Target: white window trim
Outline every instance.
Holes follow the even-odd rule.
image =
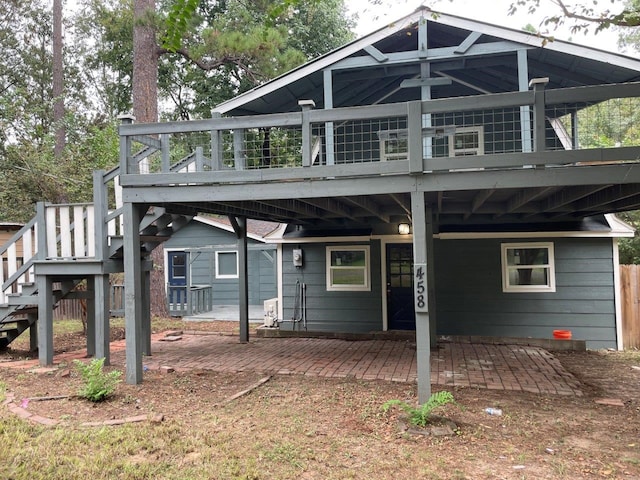
[[[458,153],[465,154],[470,153],[476,155],[484,155],[484,126],[471,126],[467,127],[457,127],[454,134],[449,135],[449,157],[456,157]],[[477,133],[478,137],[478,146],[474,148],[467,148],[455,149],[455,135],[461,133]]]
[[[235,279],[239,278],[239,256],[237,250],[223,250],[219,251],[215,251],[215,279]],[[219,270],[219,254],[221,253],[226,254],[231,253],[235,254],[236,262],[236,274],[221,274]]]
[[[533,293],[556,292],[555,273],[555,263],[554,246],[553,242],[525,242],[521,243],[501,243],[502,285],[504,293]],[[509,267],[507,263],[507,250],[517,248],[525,249],[530,248],[547,248],[549,261],[548,265],[535,265],[536,268],[546,267],[548,270],[548,285],[509,285],[509,270],[518,267]]]
[[[354,246],[326,246],[326,291],[371,291],[371,274],[370,251],[370,245],[364,245]],[[345,286],[332,284],[332,276],[331,274],[333,269],[340,269],[340,267],[331,267],[331,253],[335,251],[364,251],[365,255],[364,277],[365,283],[364,285],[349,285]],[[355,267],[347,267],[351,269]]]

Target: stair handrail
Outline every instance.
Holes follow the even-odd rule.
[[[34,254],[30,259],[23,263],[19,269],[2,284],[1,291],[3,292],[13,285],[17,281],[34,265],[36,258]]]

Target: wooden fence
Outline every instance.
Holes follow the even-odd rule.
[[[640,348],[640,265],[620,265],[621,296],[623,345],[625,349],[634,348]]]
[[[83,319],[84,313],[84,308],[80,299],[61,299],[54,310],[54,320],[70,320],[75,319],[79,320]],[[123,293],[124,289],[123,285],[115,284],[110,285],[110,294],[109,296],[111,317],[120,317],[124,316],[124,297]]]

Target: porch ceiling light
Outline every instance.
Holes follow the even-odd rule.
[[[400,223],[398,226],[398,233],[402,235],[406,235],[410,234],[410,224],[406,223]]]

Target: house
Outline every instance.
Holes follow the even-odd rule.
[[[25,270],[33,264],[38,288],[40,363],[51,363],[53,351],[49,312],[54,301],[53,280],[88,277],[95,307],[92,342],[96,356],[108,356],[104,277],[113,270],[125,271],[127,383],[142,382],[142,354],[150,352],[149,251],[176,234],[197,215],[226,215],[237,239],[240,341],[248,341],[249,276],[247,219],[279,222],[277,268],[281,327],[350,331],[415,327],[419,401],[430,397],[430,347],[436,334],[522,336],[549,336],[553,329],[568,329],[593,347],[619,347],[616,238],[632,232],[608,214],[640,208],[640,147],[622,136],[614,142],[601,143],[603,118],[628,116],[640,94],[640,60],[559,41],[546,43],[529,33],[423,9],[218,106],[211,119],[138,125],[125,118],[120,128],[121,164],[115,171],[95,173],[93,205],[73,207],[78,221],[70,222],[69,207],[39,205],[36,259],[25,262]],[[85,217],[96,224],[91,246],[72,252],[86,235],[70,243],[67,233],[85,224]],[[115,181],[121,189],[115,201],[109,200]],[[120,218],[120,231],[109,226]]]
[[[238,280],[239,273],[238,262],[237,239],[232,227],[226,217],[196,216],[185,226],[163,243],[165,283],[167,287],[169,311],[172,316],[189,316],[206,313],[222,306],[239,305]],[[276,266],[276,245],[268,243],[265,237],[277,228],[279,224],[256,220],[247,220],[248,250],[248,304],[263,306],[265,300],[277,297]]]

